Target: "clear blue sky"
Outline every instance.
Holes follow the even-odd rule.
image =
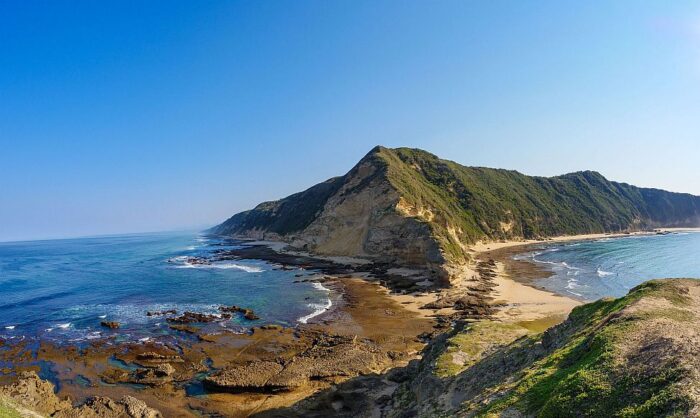
[[[700,3],[689,1],[339,1],[0,1],[0,241],[210,226],[263,200],[279,198],[346,171],[374,145],[419,147],[464,164],[509,168],[535,175],[554,175],[582,169],[598,170],[611,179],[700,195]]]

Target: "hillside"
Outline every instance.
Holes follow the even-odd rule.
[[[526,329],[520,324],[486,320],[466,325],[434,340],[425,351],[423,358],[405,368],[393,370],[384,376],[369,376],[349,381],[289,408],[261,413],[261,417],[381,416],[390,418],[407,417],[675,417],[697,416],[700,412],[700,326],[700,279],[651,280],[631,290],[627,296],[617,299],[605,299],[575,308],[566,321],[542,333]],[[444,368],[448,361],[453,367]]]
[[[441,379],[434,376],[436,360],[444,353],[445,346],[436,345],[414,380],[406,384],[402,396],[412,398],[402,406],[396,405],[395,412],[410,410],[420,416],[438,416],[447,412],[449,416],[531,416],[550,417],[567,416],[596,417],[601,416],[622,417],[696,416],[700,411],[700,359],[697,348],[700,341],[700,328],[697,321],[700,310],[700,281],[687,279],[649,281],[631,290],[627,296],[617,299],[603,299],[574,309],[567,321],[541,334],[517,339],[488,353],[478,353],[467,368],[451,377]],[[473,326],[454,334],[467,340],[484,336],[473,336]],[[435,385],[426,384],[426,378],[435,381]],[[421,397],[431,398],[432,402],[425,402]]]
[[[478,241],[540,238],[562,235],[646,230],[657,227],[688,227],[700,225],[700,197],[632,186],[606,180],[600,173],[585,171],[549,178],[527,176],[515,171],[476,167],[465,167],[418,149],[375,147],[348,173],[280,200],[261,204],[251,210],[237,214],[209,231],[214,234],[282,240],[315,253],[331,255],[370,256],[382,261],[427,266],[440,275],[447,275],[445,265],[462,263],[468,255],[468,246]]]

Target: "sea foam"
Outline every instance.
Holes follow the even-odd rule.
[[[298,319],[298,322],[305,324],[311,319],[318,316],[322,314],[328,310],[332,307],[332,301],[328,297],[325,303],[312,303],[307,306],[315,310],[311,313]],[[330,293],[330,289],[326,288],[322,283],[317,282],[313,282],[313,287],[318,290],[324,291]]]
[[[206,263],[198,264],[194,264],[186,261],[181,265],[175,267],[178,268],[205,269],[220,269],[224,270],[229,269],[235,269],[243,271],[250,273],[259,273],[264,271],[262,268],[254,266],[250,266],[237,263],[227,262]]]
[[[610,276],[615,274],[615,273],[604,271],[599,268],[597,270],[597,275],[602,278],[603,277],[605,277]]]

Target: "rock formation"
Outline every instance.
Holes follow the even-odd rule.
[[[5,386],[0,386],[0,406],[7,408],[18,416],[34,417],[49,416],[53,418],[163,418],[159,412],[149,407],[143,402],[130,396],[126,396],[118,401],[105,397],[91,397],[81,404],[74,407],[69,400],[61,400],[54,394],[54,385],[47,381],[43,380],[34,372],[21,372],[15,383]]]

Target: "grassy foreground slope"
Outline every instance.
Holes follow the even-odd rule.
[[[513,330],[514,325],[491,322],[470,325],[431,347],[410,381],[396,394],[389,416],[410,416],[433,417],[443,416],[518,417],[680,417],[700,415],[700,280],[673,279],[649,281],[631,290],[627,296],[617,299],[604,299],[576,308],[565,322],[543,333],[526,336]],[[456,349],[462,350],[459,357],[465,367],[457,368],[451,377],[445,366],[445,355],[454,356]],[[511,342],[494,341],[493,334],[508,335],[500,327],[512,334]],[[473,348],[501,344],[498,348],[487,350]]]
[[[575,234],[633,231],[659,227],[688,227],[700,225],[700,197],[691,195],[637,187],[607,180],[597,172],[578,172],[550,178],[529,176],[510,170],[463,166],[418,149],[376,147],[347,174],[319,184],[305,191],[274,202],[266,202],[249,211],[237,214],[210,231],[219,234],[263,237],[269,234],[291,240],[301,235],[321,217],[326,221],[336,215],[332,206],[344,202],[366,198],[368,188],[388,187],[393,197],[381,203],[387,207],[366,206],[367,214],[366,236],[374,236],[384,223],[376,221],[382,213],[393,214],[427,224],[434,240],[438,243],[446,261],[458,262],[464,259],[469,245],[481,240],[526,239]],[[334,227],[323,227],[324,234],[333,235]]]

